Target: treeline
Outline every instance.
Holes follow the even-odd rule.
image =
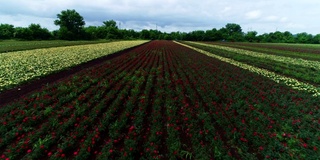
[[[48,40],[52,39],[71,40],[85,40],[108,39],[148,39],[179,40],[202,41],[220,41],[243,42],[260,42],[283,43],[305,43],[320,44],[320,34],[314,35],[303,32],[304,33],[293,34],[288,31],[283,32],[277,31],[260,35],[255,31],[251,31],[244,33],[240,25],[232,23],[228,23],[225,27],[218,29],[192,31],[188,33],[184,32],[174,32],[168,33],[153,29],[147,30],[137,31],[130,29],[120,29],[114,20],[103,21],[101,26],[91,26],[85,27],[85,22],[80,14],[74,10],[65,10],[58,14],[57,15],[57,20],[54,21],[54,24],[60,27],[59,30],[51,31],[40,26],[40,24],[31,24],[27,27],[15,27],[9,24],[0,24],[0,39],[36,40]]]

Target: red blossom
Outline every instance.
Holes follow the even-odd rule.
[[[242,137],[239,139],[244,142],[248,142],[248,140]]]
[[[136,127],[132,126],[129,128],[129,133],[133,131],[135,128]]]
[[[301,145],[305,148],[307,148],[308,147],[307,143],[304,143]]]

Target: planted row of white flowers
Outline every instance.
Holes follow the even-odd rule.
[[[187,43],[199,44],[197,45],[199,45],[211,47],[218,49],[220,49],[235,53],[243,55],[251,56],[252,57],[261,58],[274,61],[288,64],[292,65],[296,65],[304,67],[312,68],[319,71],[320,73],[320,62],[318,61],[307,60],[299,58],[294,58],[282,56],[268,54],[257,52],[241,49],[223,46],[218,45],[201,43],[197,42],[191,42],[191,41]]]
[[[42,76],[70,67],[107,55],[129,48],[148,42],[143,40],[138,40],[136,41],[121,41],[115,42],[94,44],[52,48],[31,50],[12,52],[4,54],[0,54],[0,92],[5,89],[11,86],[16,85],[29,80],[36,77]]]
[[[274,81],[278,83],[283,83],[292,88],[295,89],[303,91],[306,91],[313,94],[313,96],[320,96],[320,88],[318,88],[312,85],[307,83],[301,82],[295,79],[280,75],[265,69],[263,69],[256,67],[243,63],[236,61],[232,59],[219,56],[206,51],[177,42],[175,43],[177,43],[197,51],[210,57],[212,57],[231,64],[236,66],[264,76],[269,78]],[[197,42],[193,42],[191,43],[195,43]]]

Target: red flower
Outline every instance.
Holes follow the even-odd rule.
[[[78,152],[75,151],[73,154],[76,156],[77,154],[78,156]]]
[[[129,132],[132,132],[133,131],[135,127],[133,126],[132,125],[129,129]]]
[[[282,136],[285,137],[288,135],[285,133],[283,133]]]
[[[301,145],[305,148],[307,148],[309,146],[305,143],[304,143]]]
[[[111,149],[108,151],[111,153],[114,151]]]
[[[242,137],[239,139],[244,142],[248,142],[247,139],[246,139]]]
[[[26,151],[28,152],[26,153],[31,153],[33,151],[30,149]]]

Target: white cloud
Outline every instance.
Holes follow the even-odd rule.
[[[190,31],[200,29],[210,29],[215,28],[219,29],[228,23],[237,23],[241,25],[243,29],[252,28],[260,33],[274,31],[275,26],[281,26],[284,30],[288,30],[295,33],[300,32],[319,33],[320,23],[318,20],[320,1],[316,0],[298,1],[293,1],[285,0],[281,1],[275,0],[249,0],[245,1],[231,0],[220,1],[216,0],[200,0],[196,1],[192,0],[140,0],[136,1],[128,0],[50,0],[11,0],[6,1],[2,0],[0,7],[0,23],[8,23],[17,26],[27,26],[31,23],[40,23],[42,26],[52,30],[58,28],[52,23],[57,14],[66,9],[74,9],[84,17],[87,25],[102,24],[102,21],[113,19],[123,23],[123,28],[130,28],[138,30],[145,28],[147,29],[152,28],[157,24],[160,30],[168,32],[180,30],[181,31]]]
[[[269,21],[273,22],[278,20],[280,18],[276,16],[271,15],[273,16],[269,16],[265,17],[266,22],[267,21]]]
[[[247,19],[257,19],[261,17],[261,11],[259,10],[255,10],[253,11],[247,12],[245,15]]]

